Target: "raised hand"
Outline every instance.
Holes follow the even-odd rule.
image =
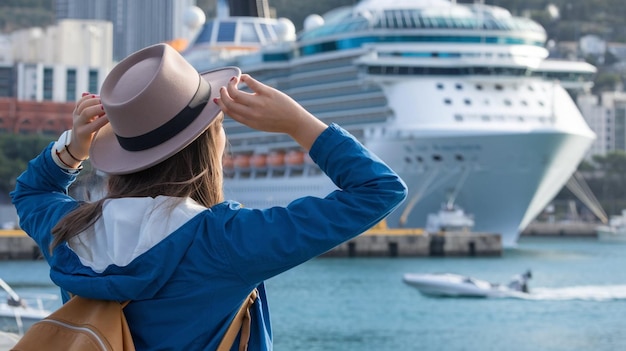
[[[311,114],[288,95],[256,80],[244,73],[239,80],[234,76],[227,86],[220,89],[220,97],[214,100],[226,114],[237,121],[254,129],[270,132],[278,132],[288,134],[304,148],[308,150],[322,131],[328,126]],[[249,93],[239,90],[237,85],[240,81],[248,86],[253,92]]]
[[[72,155],[79,159],[87,159],[89,154],[89,149],[96,132],[102,127],[108,123],[108,120],[98,95],[85,93],[77,103],[73,113],[73,117],[72,138],[71,142],[68,146]]]

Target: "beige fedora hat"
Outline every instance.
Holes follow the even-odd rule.
[[[109,122],[97,132],[90,149],[90,156],[92,167],[109,174],[127,174],[139,171],[153,166],[173,155],[188,145],[206,130],[210,124],[220,114],[220,109],[212,100],[219,95],[219,89],[227,84],[232,77],[240,77],[241,71],[236,67],[227,67],[199,74],[175,49],[166,44],[157,44],[135,52],[118,63],[106,77],[101,88],[100,97]]]

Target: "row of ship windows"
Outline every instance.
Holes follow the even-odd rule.
[[[417,35],[392,35],[388,36],[382,35],[367,35],[363,36],[356,36],[352,38],[327,41],[319,43],[301,46],[298,53],[302,56],[305,56],[334,51],[346,50],[359,48],[366,44],[391,43],[445,43],[478,44],[505,44],[528,45],[543,47],[543,43],[532,39],[500,36],[496,35],[492,36],[476,35]],[[333,27],[323,26],[305,33],[300,38],[300,42],[319,37],[326,36],[328,34],[345,33],[345,31],[338,31],[331,33],[335,30]],[[317,30],[319,29],[329,33],[324,33]]]
[[[481,13],[474,17],[464,16],[455,16],[450,13],[428,14],[421,10],[413,9],[401,10],[391,9],[393,10],[386,10],[377,16],[378,20],[374,26],[385,28],[435,28],[476,29],[501,30],[504,31],[530,31],[543,33],[543,29],[534,22],[513,17],[502,17],[498,18],[487,15]]]
[[[489,16],[482,16],[472,17],[466,16],[458,17],[447,14],[431,15],[426,14],[421,10],[407,10],[386,10],[382,13],[370,14],[368,16],[347,18],[326,25],[304,33],[302,38],[318,37],[335,34],[368,29],[370,25],[374,28],[393,29],[413,29],[417,28],[440,29],[490,30],[507,31],[530,31],[543,33],[543,29],[533,22],[522,19],[512,18],[493,18]],[[509,37],[499,39],[506,43],[516,43],[524,39]],[[377,19],[374,23],[370,24],[370,17]]]
[[[453,100],[449,98],[445,98],[443,101],[445,105],[451,105],[453,104]],[[513,106],[513,102],[512,101],[508,99],[504,99],[503,102],[505,106]],[[467,98],[463,100],[463,103],[468,106],[472,105],[472,100]],[[528,101],[524,100],[521,100],[519,104],[524,107],[528,107],[529,105]],[[485,99],[483,102],[484,105],[490,105],[491,101],[489,99]],[[545,102],[541,100],[537,102],[539,106],[543,107],[545,106]]]
[[[493,88],[497,91],[502,91],[506,88],[501,84],[494,84]],[[464,86],[462,83],[455,83],[453,87],[457,90],[463,90]],[[481,91],[485,89],[485,86],[482,84],[475,84],[474,87],[476,90]],[[436,83],[436,88],[439,90],[445,90],[445,83]],[[528,85],[524,87],[529,91],[533,92],[537,89],[531,85]],[[546,86],[541,86],[540,90],[543,92],[547,92]],[[512,86],[512,90],[518,90],[518,86],[516,85]]]
[[[471,66],[461,67],[443,67],[421,66],[370,65],[366,67],[366,72],[369,74],[400,75],[433,75],[456,76],[478,75],[519,76],[526,76],[530,75],[529,70],[524,68],[504,67]]]
[[[264,168],[256,169],[252,168],[246,169],[224,169],[224,177],[228,179],[248,179],[252,178],[256,179],[267,178],[301,177],[308,176],[317,176],[323,173],[316,165],[308,165],[304,167],[293,167],[271,168]]]
[[[410,164],[414,162],[421,163],[425,162],[427,158],[419,155],[414,157],[406,156],[404,159],[405,163]],[[437,154],[433,154],[430,158],[435,162],[442,162],[444,159],[443,155]],[[464,156],[460,154],[456,154],[455,156],[454,154],[454,160],[459,161],[457,162],[462,162],[465,160]]]
[[[510,120],[520,122],[524,122],[528,120],[534,120],[538,121],[542,123],[546,123],[551,121],[551,118],[545,116],[533,117],[530,118],[522,116],[508,116],[498,115],[494,116],[486,115],[478,115],[466,116],[458,114],[453,116],[456,121],[461,122],[467,120],[475,120],[479,119],[486,122],[494,120],[497,121],[503,121]]]
[[[201,43],[210,43],[214,42],[221,43],[265,43],[277,40],[276,29],[277,24],[269,23],[255,23],[243,18],[237,21],[217,21],[206,24],[198,35],[196,42]],[[215,35],[215,40],[212,39]]]
[[[501,67],[469,66],[471,67],[441,67],[419,66],[394,66],[370,65],[365,68],[365,73],[376,75],[430,75],[453,76],[466,76],[479,75],[496,76],[539,77],[548,80],[556,80],[576,82],[580,82],[589,81],[593,78],[593,74],[587,73],[564,73],[544,71],[535,71],[525,68]]]

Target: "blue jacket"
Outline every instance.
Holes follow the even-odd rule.
[[[396,208],[406,197],[406,186],[399,176],[344,130],[333,124],[320,135],[310,150],[310,156],[338,187],[324,198],[306,197],[295,200],[285,207],[263,209],[245,208],[233,201],[227,201],[206,209],[190,199],[178,199],[162,196],[155,198],[124,198],[105,201],[102,216],[93,227],[81,233],[49,254],[52,227],[64,216],[78,206],[78,201],[67,195],[67,190],[77,175],[62,169],[53,162],[51,155],[52,144],[28,165],[28,169],[17,179],[17,185],[11,195],[18,212],[21,227],[37,242],[51,268],[50,279],[61,288],[63,299],[67,302],[67,291],[85,297],[120,301],[131,300],[125,311],[137,350],[215,350],[231,320],[245,298],[253,288],[259,287],[259,298],[253,308],[249,350],[272,350],[272,332],[263,281],[321,254],[369,229]]]

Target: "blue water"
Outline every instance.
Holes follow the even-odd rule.
[[[626,245],[601,243],[593,239],[555,238],[522,238],[517,249],[507,250],[501,258],[324,258],[316,259],[268,281],[267,286],[274,330],[275,351],[324,350],[511,350],[554,351],[601,350],[626,350]],[[532,269],[533,277],[530,281],[531,294],[529,299],[500,298],[486,299],[425,297],[402,282],[402,274],[409,272],[423,273],[446,272],[464,274],[494,282],[507,282],[511,276]],[[0,275],[20,293],[57,293],[48,278],[46,264],[41,261],[21,261],[17,262],[0,262]]]

